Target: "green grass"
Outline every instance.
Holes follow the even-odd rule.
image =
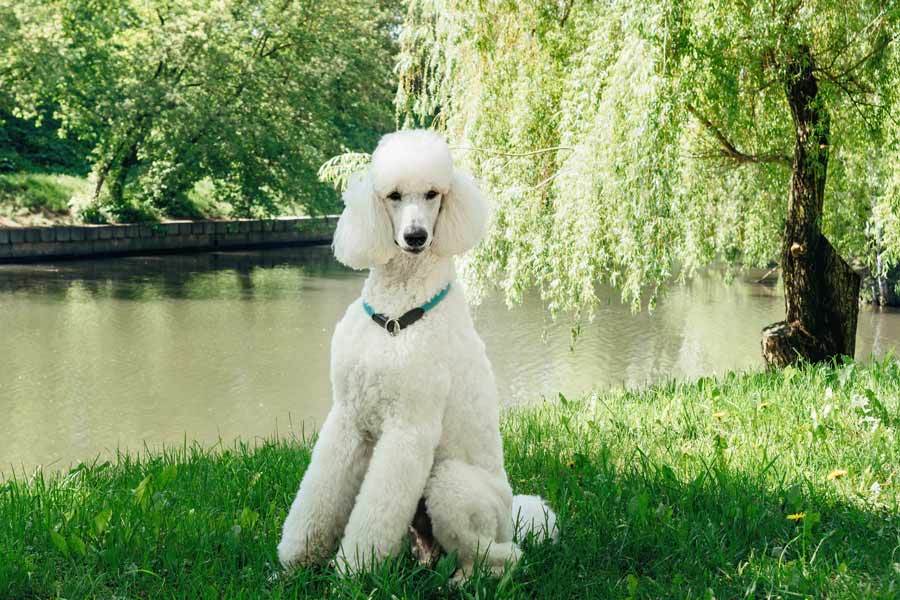
[[[0,597],[137,597],[234,598],[238,597],[659,598],[900,598],[900,440],[900,366],[894,358],[869,366],[853,364],[721,377],[633,392],[603,392],[577,401],[562,399],[505,414],[503,424],[508,471],[515,491],[543,494],[560,513],[561,540],[556,546],[528,546],[517,570],[500,580],[479,576],[457,591],[447,585],[454,561],[446,556],[434,571],[419,567],[405,554],[370,573],[343,581],[327,568],[301,570],[287,577],[277,568],[275,552],[279,529],[310,453],[302,442],[280,441],[205,450],[193,447],[77,467],[58,478],[18,477],[0,485]]]
[[[0,173],[0,226],[4,226],[4,220],[23,226],[67,224],[86,220],[90,222],[105,222],[107,217],[96,210],[80,213],[89,202],[90,184],[87,177],[72,174],[31,171],[21,171],[13,173]],[[190,192],[171,207],[176,214],[166,215],[173,218],[188,219],[228,218],[229,214],[227,206],[216,199],[215,192],[209,180],[202,180]],[[125,220],[132,222],[155,221],[161,216],[152,211],[134,204],[132,212],[126,211]]]
[[[53,173],[19,172],[15,173],[0,173],[0,216],[25,225],[71,221],[70,200],[75,196],[85,193],[88,185],[87,178],[73,175]]]

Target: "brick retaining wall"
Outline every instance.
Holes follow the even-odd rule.
[[[91,225],[14,228],[0,228],[0,262],[20,262],[67,258],[95,257],[222,249],[234,249],[273,246],[306,245],[331,243],[338,217],[327,217],[298,217],[256,220],[196,221],[117,225]]]

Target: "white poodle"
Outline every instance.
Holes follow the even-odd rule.
[[[354,178],[344,196],[345,208],[337,226],[333,247],[338,260],[355,269],[371,269],[360,298],[349,306],[332,339],[331,370],[334,404],[321,429],[311,460],[286,520],[277,554],[285,567],[327,561],[338,547],[338,565],[353,572],[401,549],[422,497],[435,540],[446,552],[457,551],[463,576],[481,559],[497,573],[520,557],[515,540],[532,531],[538,540],[556,537],[555,515],[538,496],[513,496],[504,468],[495,382],[483,343],[475,331],[463,293],[457,283],[453,257],[473,247],[484,233],[488,211],[474,179],[454,169],[448,145],[432,131],[414,130],[385,135],[376,148],[368,171]]]

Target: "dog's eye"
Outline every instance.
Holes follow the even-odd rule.
[[[402,196],[398,191],[393,191],[395,192],[390,193],[387,197],[392,200],[397,201],[401,200]]]
[[[439,194],[436,190],[431,190],[426,193],[425,197],[430,200],[438,196]]]

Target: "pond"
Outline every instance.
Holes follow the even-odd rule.
[[[327,247],[129,258],[0,267],[0,473],[28,472],[40,465],[49,470],[63,470],[82,460],[107,457],[117,449],[132,451],[197,441],[203,444],[303,434],[319,425],[330,405],[329,346],[334,325],[358,294],[365,274],[346,270],[334,261]],[[573,398],[595,387],[638,386],[670,379],[694,378],[728,370],[761,368],[759,341],[761,328],[783,316],[783,302],[777,287],[755,283],[756,273],[726,284],[719,273],[706,273],[685,284],[672,287],[655,312],[633,314],[612,289],[600,288],[604,301],[593,322],[585,325],[573,352],[568,321],[549,322],[538,297],[529,297],[524,305],[508,311],[500,296],[489,296],[475,311],[476,323],[494,367],[502,401],[506,404],[555,400],[561,392]],[[900,312],[861,310],[856,357],[881,355],[900,344]]]

